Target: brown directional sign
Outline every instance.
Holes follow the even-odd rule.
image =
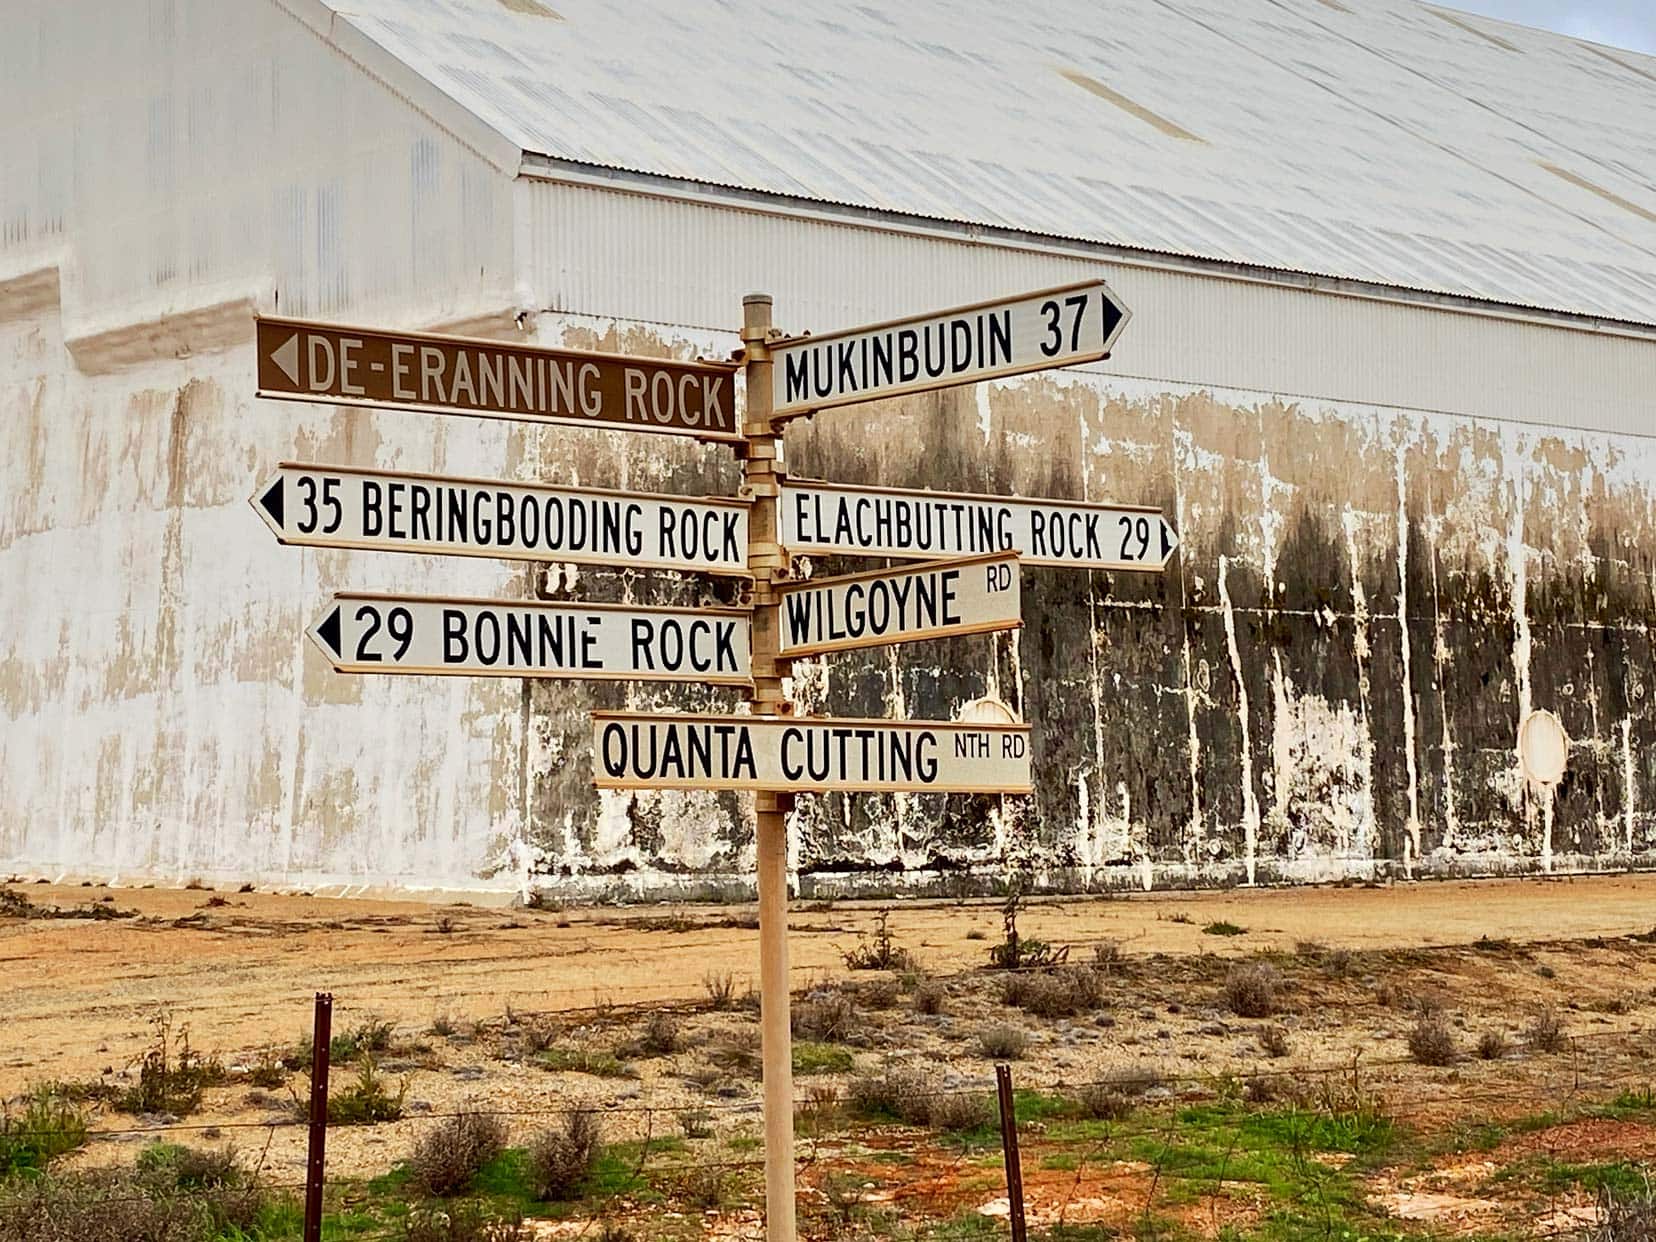
[[[350,404],[557,424],[667,433],[734,442],[742,439],[735,411],[735,367],[512,345],[463,337],[369,330],[275,318],[257,320],[258,395],[266,398]]]

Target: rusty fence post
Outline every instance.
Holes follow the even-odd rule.
[[[313,1044],[309,1106],[309,1134],[305,1194],[303,1242],[321,1242],[328,1094],[328,1079],[330,1058],[332,994],[318,992],[315,997]]]
[[[999,1107],[1000,1129],[1004,1156],[1010,1215],[1012,1242],[1026,1242],[1027,1236],[1024,1198],[1015,1115],[1015,1102],[1009,1064],[1002,1063],[995,1066]]]

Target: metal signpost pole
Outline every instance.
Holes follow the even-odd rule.
[[[792,804],[792,794],[762,791],[755,794],[758,896],[760,929],[762,1046],[767,1242],[795,1242],[796,1216],[787,911],[788,907],[786,815]],[[792,707],[781,688],[784,666],[779,660],[780,622],[776,580],[785,569],[778,522],[780,435],[773,424],[772,369],[769,347],[773,306],[769,295],[751,294],[744,298],[743,338],[747,401],[743,465],[744,489],[752,499],[747,562],[753,579],[751,711],[756,715],[789,715]]]

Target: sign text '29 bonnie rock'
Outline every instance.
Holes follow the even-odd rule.
[[[689,435],[708,440],[740,441],[735,414],[735,369],[733,365],[683,362],[505,344],[486,340],[418,333],[395,333],[280,319],[260,319],[257,324],[258,396],[270,398],[340,403],[538,422]]]
[[[358,673],[429,674],[691,681],[712,684],[742,685],[751,682],[750,617],[745,611],[463,599],[338,593],[309,633],[338,671]]]
[[[601,788],[738,789],[788,791],[936,792],[1030,793],[1029,726],[930,721],[902,721],[594,712],[594,782]]]

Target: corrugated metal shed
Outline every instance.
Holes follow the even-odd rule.
[[[977,0],[906,0],[903,5],[647,0],[352,0],[335,14],[525,151],[580,165],[626,170],[818,202],[1391,285],[1648,324],[1656,323],[1656,59],[1404,0],[1074,0],[1032,7]]]

